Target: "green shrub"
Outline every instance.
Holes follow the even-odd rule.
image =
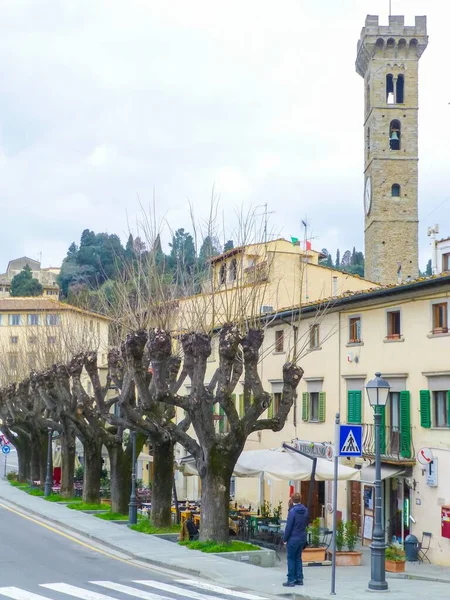
[[[9,482],[17,481],[17,472],[13,471],[11,471],[7,473],[6,477]]]
[[[341,520],[338,524],[337,526],[336,535],[336,545],[337,551],[341,552],[345,544],[345,526],[344,521]]]
[[[320,541],[320,518],[317,518],[313,520],[311,525],[309,529],[310,529],[311,535],[311,547],[316,548],[320,547],[321,546]]]
[[[345,525],[345,534],[346,542],[349,552],[354,552],[358,538],[358,524],[354,521],[347,521]]]
[[[406,558],[406,556],[404,550],[400,547],[402,546],[394,545],[390,545],[386,550],[385,556],[386,560],[388,560],[394,562],[405,562]]]

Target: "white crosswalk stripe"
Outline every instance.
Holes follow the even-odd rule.
[[[175,594],[182,596],[185,596],[194,600],[218,600],[217,594],[213,596],[211,595],[198,593],[198,592],[177,586],[154,580],[134,580],[133,582],[160,590]],[[229,595],[230,589],[224,592]],[[218,593],[224,593],[223,591]]]
[[[0,595],[5,596],[14,600],[49,600],[43,596],[15,587],[4,587],[0,589]]]
[[[101,587],[114,592],[143,600],[175,600],[174,595],[178,598],[185,597],[195,600],[225,600],[224,596],[245,600],[267,600],[267,598],[246,592],[241,592],[205,582],[186,579],[181,579],[176,582],[178,586],[155,580],[135,580],[131,583],[155,589],[151,591],[110,581],[90,581],[88,585]],[[37,587],[74,597],[79,600],[118,600],[117,596],[110,596],[99,591],[94,591],[81,587],[61,582],[62,583],[53,583],[41,584]],[[52,600],[48,597],[16,587],[0,587],[0,595],[11,600]],[[194,587],[206,593],[200,593],[184,586]],[[215,593],[212,596],[209,592]]]
[[[172,598],[168,598],[168,597],[142,590],[136,588],[117,583],[105,581],[91,581],[90,584],[98,585],[103,587],[139,598],[143,600],[175,600]]]
[[[226,595],[245,600],[267,600],[267,598],[248,593],[235,590],[231,590],[223,587],[212,584],[207,583],[193,580],[187,580],[179,579],[176,583],[189,586],[196,587],[200,589],[217,593],[222,595]]]
[[[40,586],[54,591],[66,594],[72,596],[81,600],[118,600],[107,595],[68,584],[64,583],[53,583],[51,584],[41,584]]]

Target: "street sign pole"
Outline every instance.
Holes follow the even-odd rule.
[[[339,449],[340,431],[340,413],[336,413],[335,426],[334,462],[333,500],[333,531],[332,546],[333,550],[332,557],[331,591],[331,595],[336,595],[336,542],[337,520],[337,502],[338,480]]]

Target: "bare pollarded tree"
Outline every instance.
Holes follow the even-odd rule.
[[[209,334],[193,332],[181,335],[182,357],[172,352],[173,339],[167,331],[156,329],[148,333],[142,331],[128,336],[123,349],[138,391],[138,402],[134,407],[125,396],[120,399],[124,417],[130,426],[153,436],[157,433],[168,447],[176,442],[181,443],[194,458],[202,484],[201,517],[201,538],[227,542],[229,537],[228,516],[230,480],[236,463],[250,433],[264,429],[281,431],[293,402],[296,388],[304,371],[291,361],[283,367],[283,395],[277,414],[272,418],[260,418],[271,402],[270,395],[264,390],[258,371],[259,352],[264,338],[264,330],[250,326],[245,332],[235,325],[225,325],[219,333],[219,366],[210,384],[205,384],[207,360],[211,352],[211,340]],[[228,420],[231,429],[226,434],[218,433],[215,426],[214,407],[218,403]],[[233,393],[242,376],[244,381],[244,415],[239,415]],[[177,408],[184,416],[176,421],[170,412],[163,418],[153,416],[161,406]],[[178,393],[186,378],[191,380],[191,393],[183,397]],[[146,352],[150,360],[151,378],[150,383],[145,370]]]

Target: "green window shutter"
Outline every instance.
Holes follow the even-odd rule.
[[[310,400],[310,396],[308,392],[304,392],[302,395],[302,420],[307,422],[308,420],[309,422],[309,412]]]
[[[219,421],[219,433],[224,433],[225,429],[225,412],[222,406],[219,406],[219,414],[221,417],[221,419]]]
[[[271,399],[270,404],[268,408],[268,417],[269,419],[273,418],[274,414],[274,396],[275,395],[271,394]]]
[[[362,418],[362,392],[357,390],[353,391],[348,391],[347,423],[361,424]]]
[[[319,422],[325,422],[326,418],[326,393],[324,392],[320,392],[319,395],[319,403],[318,418]]]
[[[447,425],[450,426],[450,389],[447,393]]]
[[[430,390],[420,390],[420,414],[421,426],[425,428],[431,428],[431,407]]]
[[[239,397],[239,416],[241,419],[244,415],[245,410],[244,409],[244,394],[240,394]]]
[[[410,404],[410,391],[402,391],[400,394],[400,453],[403,458],[411,458],[411,427]]]
[[[375,412],[381,414],[380,433],[380,451],[383,456],[386,452],[386,439],[385,410],[386,406],[375,406]]]

